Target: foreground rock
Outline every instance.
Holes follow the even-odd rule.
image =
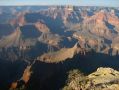
[[[109,68],[98,68],[97,71],[87,76],[83,76],[81,73],[72,71],[73,72],[75,73],[71,75],[69,73],[70,78],[71,79],[67,81],[69,81],[67,86],[65,86],[63,90],[119,90],[119,72],[113,69]],[[73,77],[72,81],[71,78],[71,77]]]

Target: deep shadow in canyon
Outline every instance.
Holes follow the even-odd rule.
[[[100,53],[96,53],[92,51],[87,53],[85,54],[87,55],[81,55],[79,54],[75,55],[73,59],[68,59],[63,62],[57,63],[45,63],[40,61],[36,61],[36,62],[32,67],[33,74],[32,74],[30,79],[27,85],[27,90],[34,90],[32,89],[39,90],[58,90],[64,86],[67,79],[67,72],[74,69],[78,69],[83,73],[87,75],[93,72],[99,67],[109,67],[113,68],[117,70],[119,70],[119,56],[112,56]],[[3,90],[3,89],[6,90],[9,88],[10,83],[18,79],[22,76],[23,72],[27,65],[23,60],[15,61],[16,62],[11,62],[7,60],[0,60],[0,70],[1,72],[0,77],[0,81],[2,81],[0,85],[0,89]]]
[[[32,74],[30,79],[27,85],[27,90],[58,90],[64,86],[67,79],[67,72],[74,69],[78,69],[83,73],[87,75],[93,72],[99,67],[109,67],[113,68],[117,70],[119,70],[119,56],[112,56],[104,54],[98,53],[96,53],[92,51],[93,52],[89,52],[85,54],[87,55],[81,55],[79,54],[75,55],[73,59],[69,59],[64,61],[65,62],[55,63],[45,63],[40,61],[36,61],[36,62],[32,67],[33,74]],[[0,85],[0,88],[2,90],[1,88],[4,88],[4,90],[8,90],[7,85],[9,86],[10,84],[10,82],[12,82],[20,78],[21,77],[24,70],[27,65],[26,62],[22,61],[19,60],[19,61],[12,62],[4,60],[0,60],[1,74],[0,75],[0,81],[2,81]]]
[[[64,86],[67,79],[67,74],[68,76],[67,72],[74,69],[78,69],[86,75],[87,75],[95,71],[99,67],[109,67],[113,68],[117,70],[119,70],[119,56],[110,56],[105,54],[97,53],[96,53],[92,51],[93,52],[88,53],[85,55],[77,55],[72,59],[64,60],[66,61],[55,64],[50,64],[42,62],[37,61],[34,65],[32,69],[33,71],[33,73],[27,87],[28,87],[28,90],[34,90],[32,89],[41,90],[58,90],[62,88]]]

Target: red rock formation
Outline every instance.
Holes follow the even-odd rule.
[[[36,25],[35,26],[40,32],[47,33],[49,32],[49,28],[43,23],[42,22],[38,22],[34,24]]]
[[[15,13],[15,16],[17,17],[15,17],[8,22],[13,26],[19,24],[17,25],[22,26],[26,24],[25,17],[24,18],[25,12],[18,12],[20,13]]]
[[[115,17],[115,14],[112,14],[112,13],[101,10],[102,11],[100,11],[96,13],[94,13],[96,14],[92,16],[87,18],[86,21],[86,23],[90,23],[92,20],[95,21],[96,25],[97,24],[103,23],[104,24],[103,22],[107,22],[115,26],[118,25],[119,25],[119,19],[116,15]]]
[[[85,55],[85,51],[87,50],[81,48],[77,46],[77,42],[72,48],[63,48],[60,50],[59,51],[46,53],[38,57],[37,56],[37,60],[39,60],[43,62],[50,63],[56,63],[64,61],[64,60],[73,58],[77,53],[81,53],[81,54]]]
[[[25,20],[24,14],[25,16],[25,12],[21,13],[18,13],[17,17],[18,17],[17,23],[18,21],[19,26],[21,26],[25,25],[26,21]]]
[[[113,15],[109,16],[111,17],[108,16],[108,22],[115,26],[119,26],[119,18],[117,16]]]
[[[31,73],[31,69],[30,71],[32,64],[31,66],[27,66],[26,69],[25,69],[21,79],[17,81],[12,83],[10,87],[10,89],[16,89],[17,88],[18,84],[22,79],[26,85],[27,84],[30,78],[32,71]]]
[[[26,84],[29,80],[32,72],[30,71],[31,67],[32,66],[27,66],[27,67],[24,71],[22,78],[22,79]]]
[[[88,30],[90,30],[90,32],[99,36],[104,37],[110,39],[114,38],[113,37],[112,32],[113,31],[109,29],[111,28],[107,27],[109,26],[105,24],[108,23],[111,25],[113,25],[118,28],[119,24],[119,20],[118,17],[117,17],[113,14],[109,12],[101,10],[101,11],[94,13],[96,14],[90,17],[85,18],[85,20],[83,22],[84,27],[87,27]]]
[[[11,34],[7,36],[6,37],[1,39],[0,42],[0,48],[7,47],[15,46],[19,44],[20,34],[21,36],[21,30],[20,32],[19,28],[17,28],[16,31],[15,31]]]

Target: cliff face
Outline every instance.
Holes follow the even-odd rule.
[[[116,22],[119,22],[119,19],[111,13],[103,10],[100,11],[95,13],[93,16],[85,18],[84,22],[83,20],[83,24],[86,28],[87,26],[87,29],[89,29],[91,33],[95,34],[95,35],[110,39],[114,38],[113,37],[113,34],[115,30],[114,29],[115,26],[116,28],[118,23]],[[113,18],[113,20],[110,20],[110,18]],[[112,21],[115,20],[115,23]]]
[[[69,58],[73,58],[76,53],[78,49],[77,45],[77,44],[73,46],[75,47],[69,48],[62,48],[61,50],[54,52],[50,52],[43,55],[37,58],[38,60],[49,63],[51,63],[55,62],[53,63],[57,62],[55,63],[63,61]]]
[[[63,90],[69,90],[69,89],[73,90],[71,89],[76,90],[89,90],[87,89],[94,90],[118,90],[119,88],[119,72],[113,69],[109,68],[101,68],[103,67],[99,68],[98,67],[97,71],[94,72],[87,76],[81,75],[81,74],[80,72],[76,72],[72,71],[73,74],[71,75],[70,76],[71,72],[69,75],[71,80],[71,78],[73,78],[72,80],[68,82],[68,86],[65,86]],[[73,75],[75,76],[72,76]]]
[[[62,48],[58,46],[63,46],[63,40],[70,37],[70,41],[74,43],[74,39],[79,41],[82,48],[86,48],[93,49],[96,51],[102,52],[107,54],[112,53],[112,55],[116,55],[118,45],[118,39],[119,29],[119,21],[118,10],[117,8],[113,8],[93,7],[84,7],[64,6],[50,6],[52,7],[48,7],[44,10],[45,9],[32,9],[36,7],[25,7],[26,8],[19,7],[22,9],[18,10],[17,11],[17,7],[12,7],[12,9],[7,9],[10,14],[8,16],[5,11],[5,13],[1,12],[0,19],[1,17],[0,27],[4,29],[7,33],[4,32],[4,30],[0,31],[0,38],[5,35],[5,37],[14,32],[14,29],[15,31],[17,27],[20,27],[22,33],[23,39],[26,43],[30,41],[34,41],[30,39],[35,39],[35,42],[45,43],[45,44],[53,46],[57,46],[59,47],[57,48]],[[2,11],[7,8],[1,8]],[[5,30],[8,29],[9,27],[9,30]],[[115,41],[116,39],[116,42],[112,42]],[[37,7],[38,8],[40,8],[41,7]],[[2,24],[5,23],[4,25]],[[10,25],[7,24],[9,23]],[[27,41],[26,39],[27,36]]]
[[[35,26],[40,32],[44,33],[48,33],[49,32],[49,28],[43,23],[41,22],[37,22],[36,24],[35,22]]]
[[[5,36],[9,35],[15,31],[13,27],[9,24],[0,24],[0,39],[4,36]]]
[[[61,36],[57,35],[59,34],[47,33],[42,33],[42,35],[38,38],[38,42],[39,41],[43,43],[47,44],[51,46],[55,46],[55,47],[59,46],[60,41],[62,40]]]
[[[73,35],[74,38],[78,39],[79,42],[81,47],[84,48],[91,48],[96,50],[94,51],[96,51],[100,52],[102,48],[103,49],[106,45],[105,40],[104,38],[99,38],[99,37],[95,35],[90,33],[91,32],[80,31],[79,32],[75,32]]]
[[[18,27],[16,31],[15,31],[11,34],[7,36],[2,38],[0,41],[0,48],[1,48],[8,47],[6,48],[13,46],[18,46],[19,45],[19,41],[21,33]]]
[[[22,77],[20,77],[22,78],[11,83],[10,89],[17,89],[18,88],[20,83],[21,83],[20,87],[21,87],[25,84],[27,84],[30,78],[32,73],[30,69],[31,69],[31,68],[30,64],[29,66],[27,66],[23,73]]]

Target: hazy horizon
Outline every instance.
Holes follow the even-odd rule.
[[[67,5],[82,6],[99,6],[114,7],[119,7],[119,1],[115,0],[99,0],[101,1],[97,0],[56,0],[58,1],[54,0],[43,0],[45,1],[38,0],[40,1],[36,0],[1,0],[0,2],[0,6],[22,6],[37,5],[41,6],[50,5]]]

